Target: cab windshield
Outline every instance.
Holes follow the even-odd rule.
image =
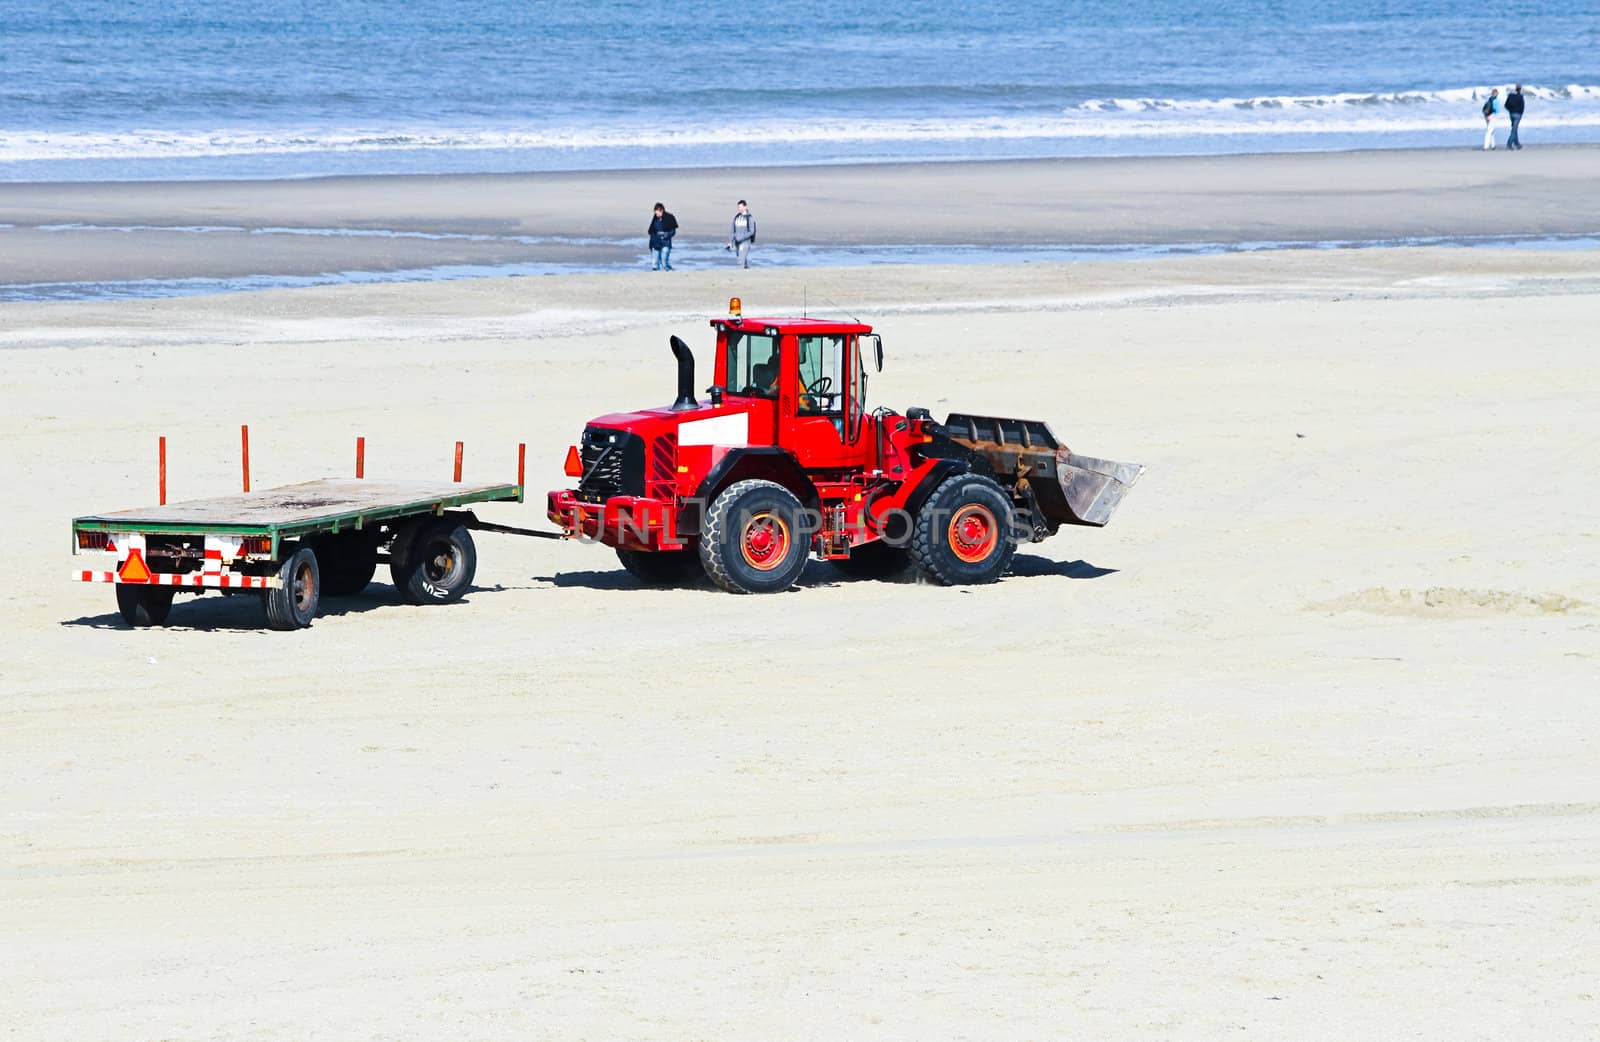
[[[732,330],[726,332],[727,364],[723,385],[730,394],[774,399],[778,396],[779,354],[777,338],[766,334]]]

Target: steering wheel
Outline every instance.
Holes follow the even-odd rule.
[[[825,375],[819,377],[811,384],[806,389],[806,393],[822,396],[832,396],[831,389],[832,380],[830,376]]]

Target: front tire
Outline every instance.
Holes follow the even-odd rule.
[[[281,564],[277,575],[280,585],[266,589],[264,602],[269,628],[286,631],[310,626],[319,606],[322,583],[320,570],[315,553],[309,546],[299,546]]]
[[[390,571],[395,587],[406,601],[413,604],[432,604],[449,603],[459,600],[471,585],[476,569],[475,543],[466,527],[456,520],[446,517],[419,526],[408,540],[398,536],[391,550]]]
[[[994,480],[971,473],[961,473],[945,479],[932,494],[916,518],[910,549],[912,560],[923,574],[940,585],[972,585],[994,583],[1008,570],[1016,548],[1014,511],[1009,497]]]
[[[115,587],[117,605],[122,618],[132,627],[139,628],[163,625],[169,614],[175,591],[171,588],[117,583]]]
[[[791,588],[804,570],[809,553],[811,532],[801,530],[801,502],[786,488],[772,481],[744,480],[729,486],[714,499],[702,523],[698,554],[707,574],[723,589],[738,593],[775,593]]]
[[[652,587],[669,587],[683,585],[698,577],[703,571],[698,553],[692,549],[656,551],[644,551],[619,548],[616,552],[622,566],[644,585]]]

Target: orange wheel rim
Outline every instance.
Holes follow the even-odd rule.
[[[292,583],[292,594],[297,610],[303,612],[309,610],[312,602],[316,584],[309,564],[301,564],[294,572]]]
[[[789,528],[783,519],[770,511],[754,514],[745,524],[741,541],[741,549],[745,562],[757,570],[768,571],[779,567],[787,558],[791,542]]]
[[[978,563],[990,556],[998,542],[999,528],[995,515],[988,508],[970,503],[956,512],[950,522],[948,530],[948,543],[955,556],[965,563]]]

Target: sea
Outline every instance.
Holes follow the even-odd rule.
[[[1531,143],[1600,142],[1600,4],[1592,0],[1525,0],[1472,4],[1451,0],[1281,0],[1254,4],[1229,0],[951,0],[699,0],[695,3],[546,0],[405,3],[398,0],[0,0],[0,181],[59,181],[305,177],[346,174],[440,173],[1271,152],[1470,146],[1481,140],[1480,104],[1490,88],[1522,83],[1529,102],[1523,137]]]

